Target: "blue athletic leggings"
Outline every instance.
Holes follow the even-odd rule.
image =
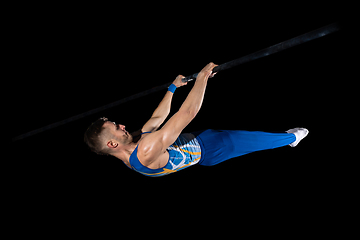
[[[276,148],[288,145],[296,140],[295,134],[283,133],[270,133],[257,131],[227,130],[209,130],[194,133],[200,143],[202,149],[200,165],[208,166],[212,166],[232,158],[253,152],[263,150]]]

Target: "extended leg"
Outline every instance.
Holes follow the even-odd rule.
[[[289,133],[272,133],[257,131],[228,131],[230,139],[229,144],[233,144],[234,148],[233,152],[228,156],[231,158],[239,156],[253,152],[281,147],[288,145],[296,141],[296,135]]]
[[[205,152],[203,158],[199,164],[202,165],[211,166],[232,158],[253,152],[285,146],[295,142],[299,139],[295,132],[283,133],[272,133],[256,131],[244,131],[240,130],[236,131],[226,130],[208,130],[203,132],[198,136],[201,140]]]

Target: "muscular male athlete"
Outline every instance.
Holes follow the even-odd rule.
[[[125,130],[125,126],[111,122],[106,118],[100,118],[87,129],[84,139],[91,150],[99,154],[111,155],[123,161],[127,166],[136,171],[147,176],[161,176],[181,170],[195,164],[210,166],[215,165],[229,159],[253,152],[263,150],[276,148],[288,145],[294,147],[310,132],[304,128],[295,128],[282,133],[271,133],[256,131],[207,130],[199,132],[182,134],[183,129],[193,120],[201,108],[208,79],[213,76],[212,70],[216,65],[210,62],[198,75],[195,84],[177,113],[172,116],[162,128],[158,130],[169,114],[173,95],[176,88],[187,85],[181,81],[184,76],[179,75],[170,86],[165,96],[156,109],[151,117],[140,130],[131,134]]]

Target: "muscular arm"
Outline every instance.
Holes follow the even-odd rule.
[[[216,65],[213,63],[209,63],[199,74],[193,87],[189,94],[177,113],[169,120],[159,132],[161,133],[161,141],[165,150],[169,146],[176,140],[181,133],[184,128],[193,120],[198,113],[202,105],[206,87],[207,85],[208,79],[212,72],[212,70]]]
[[[186,99],[177,113],[169,119],[162,129],[154,133],[149,135],[139,146],[139,150],[138,155],[141,159],[143,164],[146,166],[153,165],[151,166],[157,165],[156,162],[159,158],[160,155],[165,153],[167,148],[174,143],[185,127],[192,121],[199,111],[201,107],[208,79],[213,69],[216,65],[210,62],[198,75],[197,79],[192,89],[188,95]]]
[[[157,130],[165,120],[170,112],[171,105],[173,94],[172,92],[168,91],[167,92],[162,100],[156,109],[153,113],[151,117],[146,123],[141,130],[143,132],[153,132]],[[174,80],[173,84],[177,87],[180,87],[185,85],[188,83],[182,83],[181,79],[185,77],[181,75],[180,75]]]

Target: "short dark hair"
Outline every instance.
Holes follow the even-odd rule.
[[[84,142],[89,146],[90,150],[100,155],[108,155],[108,153],[104,151],[103,146],[100,140],[100,136],[102,132],[105,128],[103,126],[104,124],[108,119],[104,117],[97,120],[89,126],[84,135]]]

